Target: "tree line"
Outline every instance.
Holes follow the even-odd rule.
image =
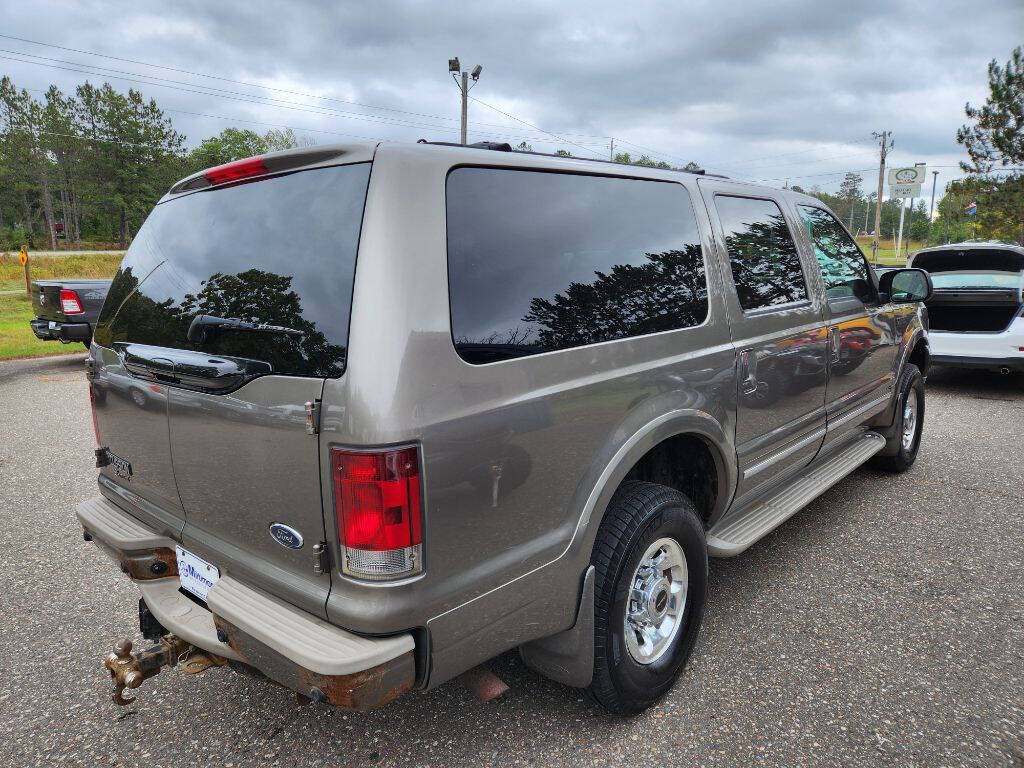
[[[290,128],[259,133],[230,127],[189,150],[185,146],[186,139],[153,100],[133,89],[123,94],[106,83],[99,87],[86,82],[67,95],[52,85],[39,100],[4,76],[0,81],[0,250],[21,246],[57,248],[59,239],[72,248],[84,242],[114,243],[125,248],[161,195],[178,179],[201,169],[264,152],[297,147],[301,142]],[[947,185],[935,222],[929,221],[927,202],[921,198],[906,217],[905,232],[910,239],[944,242],[975,238],[1024,242],[1024,48],[1018,46],[1004,66],[993,60],[988,66],[989,94],[983,106],[965,105],[968,122],[955,135],[970,159],[960,165],[969,175]],[[875,193],[862,191],[863,177],[848,172],[835,195],[813,186],[807,192],[828,204],[853,232],[868,233],[874,224]],[[898,228],[901,200],[882,202],[880,237],[892,237]],[[624,152],[615,155],[614,162],[677,170],[699,170],[692,162],[680,169],[645,155],[635,158]],[[514,149],[533,151],[525,141]],[[569,150],[560,149],[555,154],[571,157]]]
[[[108,84],[97,86],[86,82],[69,95],[52,85],[39,100],[4,76],[0,81],[0,250],[24,246],[57,249],[59,240],[71,248],[86,242],[127,245],[157,201],[175,181],[198,170],[251,155],[300,145],[291,129],[257,133],[230,127],[188,151],[184,138],[152,98],[147,99],[136,89],[123,94]]]

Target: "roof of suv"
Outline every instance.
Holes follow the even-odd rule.
[[[246,178],[338,164],[371,161],[377,151],[388,149],[435,151],[458,154],[460,162],[507,164],[521,160],[533,167],[547,167],[580,170],[583,163],[600,173],[602,168],[614,174],[666,179],[677,178],[681,174],[691,177],[712,179],[745,189],[771,189],[774,194],[783,192],[792,199],[820,205],[820,200],[800,192],[734,179],[700,170],[668,169],[620,163],[601,158],[588,158],[512,150],[508,143],[482,142],[468,145],[420,140],[414,144],[409,142],[352,142],[291,149],[236,161],[194,173],[174,184],[160,202],[183,193],[196,191],[220,184],[235,183]],[[248,164],[259,165],[258,170],[240,178],[222,172]],[[230,178],[220,178],[219,173]]]

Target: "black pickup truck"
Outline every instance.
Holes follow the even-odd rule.
[[[29,323],[36,337],[42,340],[58,340],[64,343],[81,342],[88,348],[91,340],[94,326],[110,286],[111,280],[76,279],[72,280],[38,280],[32,282],[32,303],[35,316]]]

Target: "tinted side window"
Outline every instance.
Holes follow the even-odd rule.
[[[873,303],[874,291],[868,275],[868,266],[860,249],[834,217],[824,210],[810,206],[798,206],[800,215],[813,245],[816,258],[821,268],[828,298],[858,297],[863,303]]]
[[[717,195],[714,200],[721,222],[739,301],[745,311],[808,299],[808,295],[798,253],[783,215],[777,204],[770,200]]]
[[[448,263],[453,340],[460,355],[470,363],[482,363],[702,324],[708,312],[707,286],[697,225],[688,192],[677,183],[503,169],[461,168],[450,172],[447,184]]]
[[[364,163],[302,171],[267,179],[183,195],[157,205],[128,249],[101,310],[94,336],[96,343],[106,347],[125,341],[265,361],[275,374],[333,377],[341,375],[345,367],[350,308],[358,242],[371,164]],[[227,332],[213,335],[202,345],[186,340],[189,324],[200,313],[292,328],[301,334]]]

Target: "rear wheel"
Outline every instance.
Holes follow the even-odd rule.
[[[589,691],[602,706],[613,713],[633,713],[645,709],[667,692],[684,667],[698,636],[705,603],[707,580],[707,555],[703,526],[691,501],[676,490],[646,482],[628,482],[618,490],[600,527],[592,558],[595,569],[595,652],[594,675]]]
[[[880,469],[895,472],[905,472],[914,464],[919,450],[922,432],[925,409],[925,390],[923,377],[916,365],[907,364],[901,377],[897,405],[897,419],[896,428],[883,450],[872,459],[872,465]]]

